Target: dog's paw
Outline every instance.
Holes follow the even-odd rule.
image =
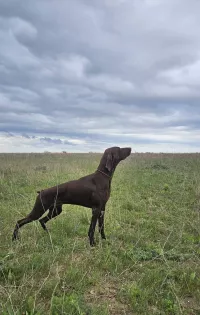
[[[20,240],[20,238],[18,234],[16,233],[15,232],[12,236],[12,240],[13,242],[19,240]]]
[[[93,238],[92,241],[90,238],[90,246],[93,247],[97,244],[96,243]]]
[[[40,223],[43,229],[47,232],[48,232],[48,230],[44,222],[43,222],[39,220]]]

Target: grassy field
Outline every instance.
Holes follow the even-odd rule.
[[[97,169],[101,154],[0,154],[0,314],[32,315],[47,314],[87,315],[160,314],[200,314],[200,154],[182,155],[174,155],[134,154],[119,165],[113,178],[111,197],[107,204],[105,222],[106,241],[101,241],[97,230],[95,236],[98,245],[92,250],[88,243],[87,235],[91,214],[90,209],[69,205],[63,206],[63,213],[47,224],[51,234],[45,233],[38,222],[29,223],[20,230],[21,242],[11,243],[11,236],[17,219],[24,217],[31,209],[34,203],[37,190],[83,176]]]

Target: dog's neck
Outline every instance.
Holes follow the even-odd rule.
[[[111,182],[115,169],[115,167],[112,171],[108,171],[106,167],[104,167],[100,164],[98,167],[96,172],[101,173],[105,178],[109,179],[110,183]]]
[[[97,172],[99,172],[105,176],[110,179],[113,177],[111,176],[103,171],[102,171],[98,169],[97,168]]]
[[[99,173],[103,175],[101,176],[103,176],[108,180],[109,184],[109,191],[111,189],[111,185],[112,177],[114,172],[110,175],[103,171],[98,168],[96,171],[96,173]]]
[[[115,171],[116,166],[113,165],[113,169],[109,171],[106,167],[106,163],[107,157],[104,153],[103,157],[102,157],[96,172],[100,173],[111,182],[113,175]]]

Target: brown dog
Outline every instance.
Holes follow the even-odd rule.
[[[44,230],[47,230],[46,225],[47,222],[61,213],[63,204],[70,204],[83,206],[92,209],[92,218],[88,233],[89,240],[91,246],[94,246],[94,234],[97,221],[98,219],[99,227],[99,231],[103,239],[106,239],[104,231],[104,218],[105,206],[110,196],[111,183],[112,177],[116,167],[120,161],[125,159],[131,154],[131,148],[112,147],[107,149],[106,149],[101,159],[98,169],[92,174],[83,177],[77,180],[70,181],[38,192],[35,204],[32,211],[24,218],[18,221],[15,227],[12,239],[15,240],[18,236],[18,232],[19,228],[28,223],[39,219],[48,209],[49,211],[48,215],[39,220]]]

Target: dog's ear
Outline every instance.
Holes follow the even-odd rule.
[[[117,163],[121,160],[120,159],[118,152],[115,152],[114,155],[114,159]]]
[[[107,156],[106,167],[109,172],[113,169],[113,159],[112,154],[109,153]]]

